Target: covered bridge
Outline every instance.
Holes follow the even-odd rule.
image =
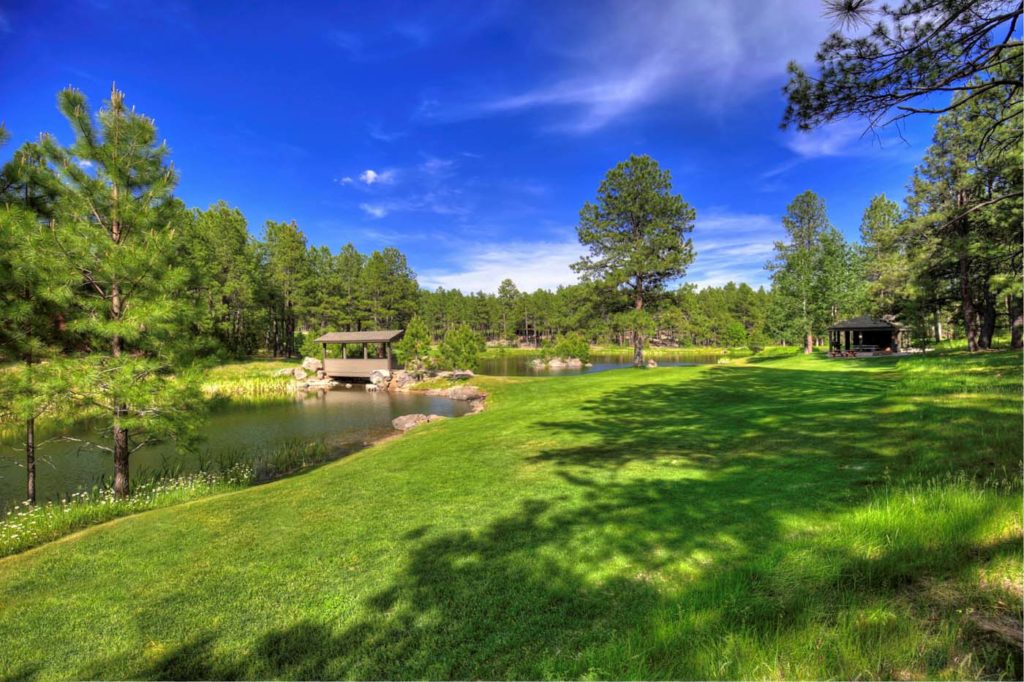
[[[395,364],[391,344],[402,338],[405,330],[382,330],[378,331],[338,332],[327,333],[315,340],[322,345],[322,361],[325,374],[331,377],[360,378],[368,378],[374,370],[394,370]],[[327,348],[329,344],[342,344],[342,358],[327,358]],[[361,345],[361,356],[348,358],[348,345]],[[369,345],[380,345],[379,351],[374,358],[369,357]]]
[[[828,328],[830,343],[830,351],[835,352],[898,352],[901,344],[902,327],[894,323],[865,316],[861,316],[840,322]]]

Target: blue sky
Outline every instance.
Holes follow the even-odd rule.
[[[604,172],[632,153],[648,153],[673,172],[674,187],[698,212],[693,238],[698,255],[685,280],[708,286],[731,280],[765,284],[764,264],[782,231],[779,219],[792,197],[809,188],[825,197],[833,223],[851,239],[858,235],[861,214],[871,196],[882,191],[899,200],[930,137],[931,120],[914,121],[902,131],[863,136],[864,126],[852,120],[807,134],[780,131],[786,64],[791,58],[808,65],[830,26],[818,0],[716,0],[680,2],[341,2],[290,8],[287,3],[219,2],[0,2],[0,115],[17,145],[47,130],[70,142],[71,133],[55,108],[55,93],[69,84],[82,89],[98,107],[115,81],[133,106],[155,119],[181,177],[179,195],[193,207],[223,199],[244,212],[255,235],[265,220],[296,220],[312,242],[336,249],[350,240],[365,252],[393,244],[405,252],[422,285],[493,291],[506,275],[526,290],[576,281],[568,266],[581,254],[574,230],[580,206],[593,197]]]

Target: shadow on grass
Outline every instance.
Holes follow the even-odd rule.
[[[476,531],[437,532],[425,527],[405,535],[406,566],[393,584],[368,598],[357,615],[335,621],[301,620],[258,635],[244,652],[217,645],[215,633],[207,633],[150,664],[107,660],[83,676],[100,678],[114,669],[130,676],[164,678],[608,678],[699,678],[769,676],[899,677],[906,668],[932,676],[952,665],[949,652],[940,648],[895,652],[906,635],[899,618],[845,622],[858,605],[902,598],[915,583],[958,576],[979,559],[1019,554],[1019,537],[981,545],[974,541],[994,511],[984,503],[936,520],[937,538],[914,537],[870,552],[794,530],[793,518],[820,524],[861,507],[886,467],[942,470],[950,439],[959,436],[963,447],[1005,464],[1012,457],[984,440],[985,427],[995,418],[987,405],[954,407],[923,402],[892,411],[894,378],[867,372],[787,371],[762,367],[710,370],[687,382],[644,381],[583,400],[575,419],[555,422],[540,414],[534,426],[558,444],[532,456],[534,466],[553,466],[566,485],[561,493],[522,502],[518,510]],[[973,652],[991,674],[1021,674],[1020,656],[995,643]],[[772,647],[806,632],[808,641],[775,668],[755,672],[743,655],[771,657]],[[954,600],[936,615],[949,619],[959,606]]]

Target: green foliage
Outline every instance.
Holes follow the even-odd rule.
[[[431,352],[431,339],[430,334],[425,324],[419,316],[414,316],[407,325],[402,339],[393,345],[393,349],[399,361],[405,365],[406,369],[417,370],[424,368]]]
[[[187,437],[194,428],[194,412],[200,406],[182,379],[168,380],[196,350],[192,330],[198,315],[194,299],[187,295],[191,274],[178,257],[183,244],[180,227],[189,216],[172,192],[178,178],[166,160],[168,148],[158,141],[153,121],[126,107],[123,94],[115,90],[94,121],[83,93],[70,88],[59,93],[59,108],[75,132],[76,140],[70,147],[60,146],[52,136],[44,135],[34,149],[44,163],[32,167],[32,181],[38,186],[53,188],[54,200],[46,240],[33,250],[36,257],[48,259],[67,281],[81,282],[74,304],[80,313],[66,323],[69,330],[80,335],[92,348],[105,350],[109,355],[93,355],[75,371],[71,382],[79,401],[107,410],[107,428],[112,435],[116,493],[127,495],[130,452],[155,438]]]
[[[483,341],[468,325],[461,324],[446,334],[438,350],[438,364],[440,368],[449,370],[462,369],[475,370],[479,369],[479,357],[486,347]]]
[[[788,236],[788,241],[775,243],[775,258],[766,266],[772,271],[773,287],[773,302],[777,309],[777,316],[788,329],[790,338],[804,340],[806,353],[812,351],[814,337],[823,335],[828,325],[858,313],[863,304],[861,261],[855,248],[847,244],[837,230],[830,224],[823,200],[812,191],[805,191],[794,199],[782,221]]]
[[[590,252],[572,267],[586,279],[601,281],[609,287],[627,289],[635,310],[641,311],[649,296],[660,292],[668,281],[682,276],[694,257],[692,242],[686,235],[692,231],[696,212],[678,195],[672,193],[671,174],[650,157],[634,155],[609,171],[599,187],[596,203],[587,202],[581,210],[577,233],[580,241]],[[642,364],[643,333],[642,328],[634,327],[635,364]]]
[[[578,332],[572,332],[559,336],[552,349],[553,356],[565,359],[576,358],[585,363],[590,362],[590,346],[587,340]]]
[[[918,113],[938,113],[957,108],[994,87],[1009,87],[1011,99],[1020,100],[1023,65],[1019,29],[1022,7],[1017,0],[904,0],[898,3],[885,4],[855,0],[829,0],[823,4],[840,25],[822,44],[817,54],[818,73],[809,76],[796,61],[789,64],[790,79],[784,90],[789,100],[782,124],[806,130],[837,120],[860,116],[870,125],[882,125]],[[950,93],[957,95],[949,107],[936,106],[927,98]]]

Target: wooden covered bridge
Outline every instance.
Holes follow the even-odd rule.
[[[379,331],[337,332],[327,333],[315,340],[322,345],[322,359],[324,371],[327,376],[338,378],[368,378],[373,371],[378,370],[393,371],[396,367],[391,345],[402,338],[405,330],[381,330]],[[342,358],[327,358],[327,348],[329,344],[342,345]],[[361,345],[361,357],[348,357],[348,349],[349,345]],[[370,358],[369,349],[371,345],[380,347],[374,357]]]

